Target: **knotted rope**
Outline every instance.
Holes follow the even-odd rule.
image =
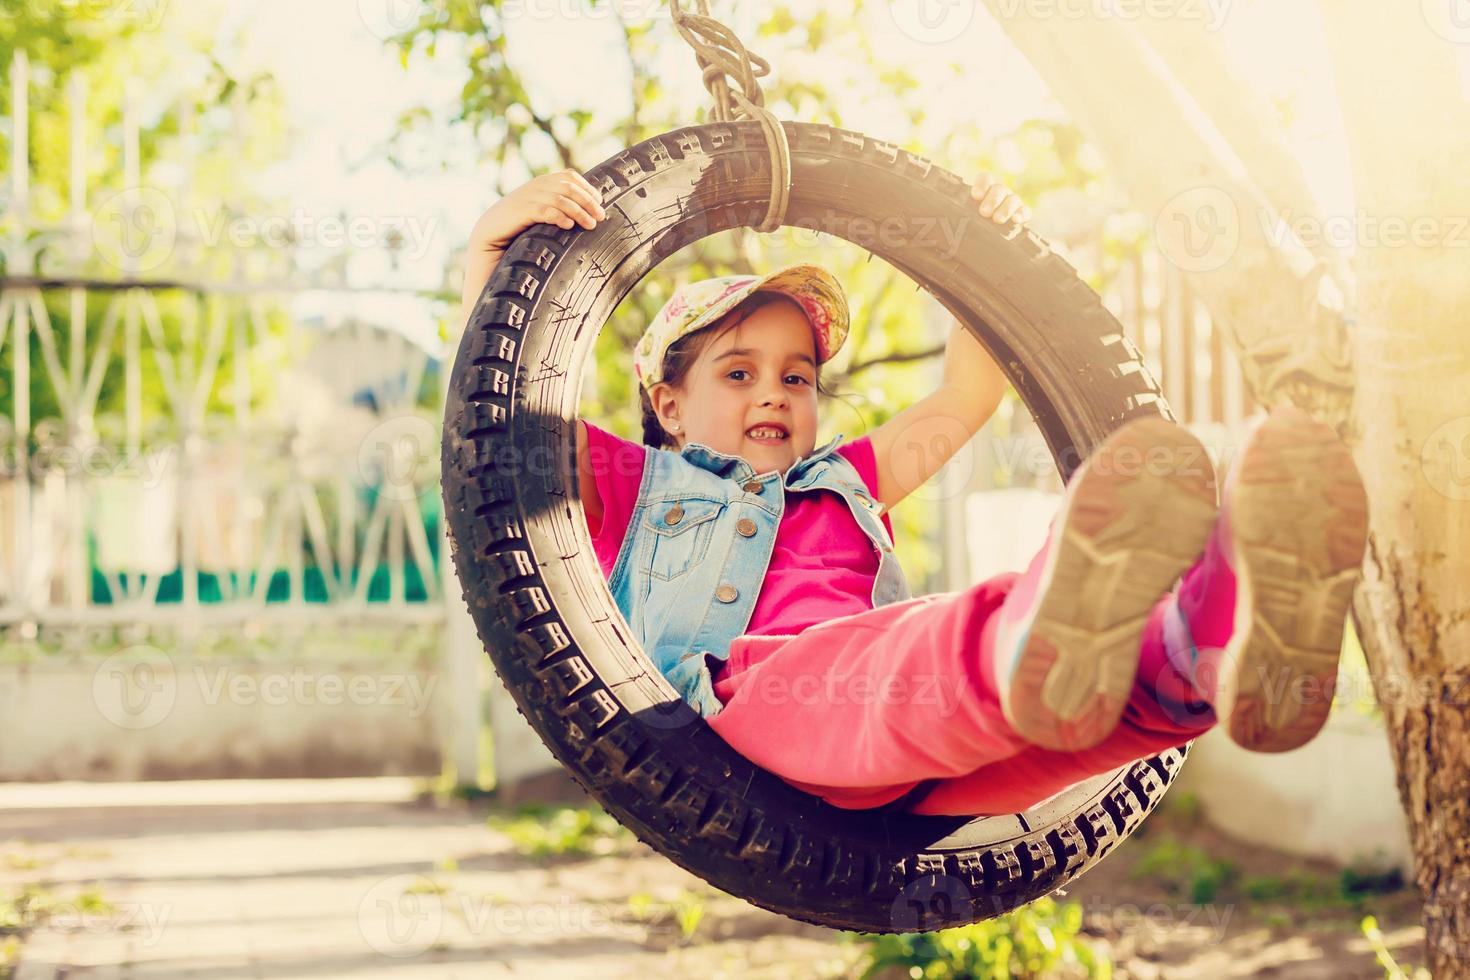
[[[694,49],[705,86],[714,98],[713,119],[724,123],[740,117],[758,120],[765,136],[771,164],[772,189],[766,213],[756,231],[773,232],[783,225],[789,198],[791,174],[790,152],[784,128],[772,112],[764,106],[764,96],[757,79],[770,71],[770,62],[746,49],[733,30],[710,15],[706,0],[695,0],[699,13],[684,10],[681,0],[670,0],[674,25],[686,42]],[[738,82],[738,88],[732,88],[730,78]]]

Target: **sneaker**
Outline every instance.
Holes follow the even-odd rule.
[[[1212,700],[1217,717],[1237,744],[1262,753],[1296,749],[1316,735],[1330,714],[1348,608],[1361,573],[1367,539],[1367,494],[1350,452],[1332,428],[1293,406],[1276,409],[1251,429],[1226,479],[1217,536],[1219,551],[1236,581],[1232,628],[1215,665],[1207,662],[1212,644],[1201,642],[1199,678],[1214,677]]]
[[[1109,435],[1072,475],[1044,546],[1007,595],[994,636],[992,665],[1004,715],[1015,731],[1029,742],[1048,749],[1074,751],[1100,743],[1118,723],[1135,681],[1143,629],[1156,602],[1201,555],[1218,512],[1215,469],[1206,449],[1188,429],[1157,417],[1129,421]]]

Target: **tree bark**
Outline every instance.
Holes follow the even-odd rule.
[[[1352,153],[1360,239],[1355,265],[1359,305],[1355,454],[1368,488],[1372,519],[1369,559],[1354,604],[1359,631],[1388,724],[1422,892],[1429,964],[1436,978],[1470,977],[1470,546],[1470,397],[1464,381],[1470,370],[1470,279],[1465,256],[1470,243],[1470,173],[1464,165],[1470,145],[1470,109],[1463,99],[1455,46],[1429,28],[1416,6],[1334,3],[1322,5]],[[1426,230],[1419,242],[1396,243],[1388,223],[1416,223]]]
[[[1158,223],[1159,246],[1182,266],[1235,347],[1257,399],[1269,405],[1286,398],[1337,426],[1356,457],[1370,500],[1370,547],[1353,612],[1389,729],[1414,850],[1431,968],[1436,978],[1470,977],[1470,391],[1464,382],[1470,371],[1470,169],[1470,69],[1457,50],[1470,42],[1470,30],[1434,21],[1432,5],[1319,1],[1351,148],[1357,211],[1350,219],[1358,246],[1345,285],[1356,323],[1324,307],[1309,287],[1332,259],[1304,257],[1299,242],[1277,247],[1258,218],[1269,208],[1307,213],[1301,177],[1282,161],[1280,141],[1248,132],[1248,95],[1231,95],[1219,42],[1170,24],[1133,25],[1114,18],[1032,17],[1010,0],[985,0],[991,11],[1111,163],[1141,212],[1186,220]],[[1199,230],[1177,204],[1198,187],[1205,204],[1237,216],[1238,246],[1211,268],[1192,268],[1186,233]]]

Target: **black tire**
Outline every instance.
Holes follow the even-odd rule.
[[[794,918],[837,928],[890,932],[938,929],[994,916],[1051,892],[1095,864],[1133,830],[1160,799],[1182,764],[1187,746],[1089,780],[1022,815],[980,818],[921,817],[892,810],[843,811],[795,789],[739,755],[690,710],[648,662],[615,607],[592,550],[574,476],[577,397],[594,338],[620,300],[664,257],[712,233],[761,220],[769,188],[769,162],[758,124],[744,121],[676,129],[622,152],[586,173],[610,213],[593,231],[536,224],[515,240],[487,285],[462,336],[448,391],[443,446],[443,492],[455,566],[483,643],[520,709],[556,757],[601,805],[663,855],[726,892]],[[827,230],[879,254],[936,295],[995,355],[1037,419],[1064,479],[1113,428],[1136,416],[1172,416],[1134,346],[1075,271],[1029,230],[999,227],[978,216],[962,179],[891,144],[827,126],[785,123],[794,168],[787,224]],[[957,247],[947,247],[934,223],[963,232]],[[886,230],[861,224],[890,216]]]

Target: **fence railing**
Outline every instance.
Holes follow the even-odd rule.
[[[436,296],[418,291],[305,282],[293,275],[289,244],[257,257],[214,250],[185,222],[167,220],[189,197],[193,114],[187,103],[177,110],[180,185],[164,192],[145,175],[137,91],[123,92],[118,165],[99,180],[98,147],[86,127],[87,84],[73,76],[62,99],[69,134],[64,184],[36,185],[31,151],[33,72],[23,53],[9,67],[9,172],[0,213],[0,624],[29,634],[50,625],[193,620],[386,618],[414,624],[443,620],[437,450],[440,412],[439,351],[351,312],[363,293],[410,294],[427,322]],[[308,292],[326,312],[305,319],[289,307]]]

